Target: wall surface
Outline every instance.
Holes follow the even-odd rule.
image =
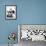
[[[46,24],[46,0],[0,0],[0,44],[7,44],[8,43],[8,39],[7,39],[9,32],[16,32],[16,35],[18,31],[17,26],[19,24]],[[5,20],[5,5],[16,5],[17,7],[17,19],[15,20]],[[18,43],[17,39],[18,39],[17,37],[16,42],[17,43]]]

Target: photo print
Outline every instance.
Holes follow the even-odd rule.
[[[9,20],[14,19],[12,20],[16,19],[16,5],[6,5],[6,19],[11,19]]]

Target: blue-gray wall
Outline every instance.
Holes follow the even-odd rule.
[[[46,0],[0,0],[0,45],[1,43],[5,44],[6,43],[7,44],[8,43],[8,39],[7,38],[9,33],[12,32],[16,32],[17,35],[18,30],[17,29],[17,25],[20,24],[46,24]],[[15,20],[5,20],[5,5],[16,5],[17,7],[17,19]],[[16,42],[17,44],[17,40],[16,38]]]

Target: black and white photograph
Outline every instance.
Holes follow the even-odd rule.
[[[5,12],[6,16],[6,19],[9,19],[11,20],[14,19],[12,20],[16,19],[16,5],[6,5],[6,14]]]
[[[31,46],[31,45],[35,46],[33,45],[37,46],[37,43],[39,45],[43,45],[43,43],[46,43],[46,25],[41,25],[37,24],[39,25],[35,24],[19,24],[18,27],[18,40],[20,44],[18,45],[23,46]]]

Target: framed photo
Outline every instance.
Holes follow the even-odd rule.
[[[20,42],[25,40],[38,41],[46,41],[46,24],[19,24],[18,27],[18,42]],[[23,42],[23,43],[24,43],[25,42]]]
[[[5,10],[6,10],[5,17],[7,20],[15,20],[16,18],[16,5],[6,5]]]

